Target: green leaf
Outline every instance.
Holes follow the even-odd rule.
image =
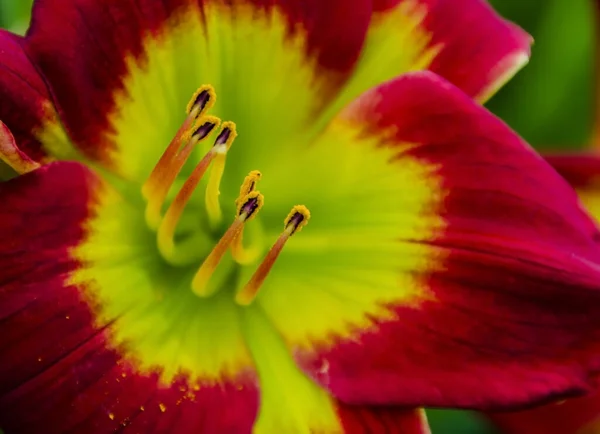
[[[592,2],[553,0],[540,0],[525,2],[521,0],[498,0],[491,2],[503,15],[525,27],[535,38],[531,63],[491,100],[488,107],[505,120],[528,141],[539,149],[563,149],[583,147],[589,139],[592,124],[593,88],[595,77],[593,72],[594,52],[594,15]]]

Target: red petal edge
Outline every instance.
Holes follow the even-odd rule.
[[[426,10],[424,25],[433,38],[429,46],[442,48],[429,69],[443,77],[470,95],[479,99],[486,99],[526,62],[530,55],[533,40],[530,35],[516,25],[501,18],[486,1],[480,0],[373,0],[374,13],[384,13],[402,3],[415,2]]]

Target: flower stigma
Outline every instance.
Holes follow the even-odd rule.
[[[255,245],[244,247],[244,229],[246,224],[257,216],[264,203],[264,197],[256,188],[262,176],[261,171],[253,170],[247,175],[241,185],[239,195],[235,201],[236,211],[234,220],[214,245],[213,237],[221,228],[223,215],[219,198],[221,181],[224,175],[227,155],[237,136],[236,124],[230,121],[224,121],[206,113],[216,102],[216,94],[211,85],[203,85],[192,97],[187,108],[187,116],[151,172],[149,177],[142,187],[142,196],[146,200],[145,220],[149,228],[156,233],[157,248],[164,260],[172,266],[188,266],[200,263],[191,282],[191,290],[199,297],[209,297],[224,285],[209,284],[218,267],[229,250],[231,255],[230,265],[245,266],[257,262],[261,253],[260,247]],[[246,285],[235,290],[235,301],[241,305],[249,305],[257,294],[288,239],[306,225],[311,215],[304,205],[296,205],[285,219],[284,229]],[[182,227],[188,228],[182,221],[183,213],[210,167],[204,198],[204,213],[200,213],[199,219],[205,216],[207,231],[199,230],[179,240]],[[208,139],[213,133],[217,134],[212,144],[182,184],[175,183],[184,167],[200,143]],[[174,185],[181,185],[171,202],[169,193]]]

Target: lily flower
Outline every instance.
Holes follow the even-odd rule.
[[[21,175],[0,185],[0,426],[10,433],[196,432],[209,433],[330,433],[427,432],[421,407],[512,408],[590,392],[600,361],[600,254],[595,244],[598,228],[581,208],[573,190],[508,127],[471,99],[484,100],[527,60],[530,38],[516,27],[500,19],[485,2],[475,0],[355,1],[148,0],[109,2],[86,0],[37,0],[26,38],[0,32],[1,159]]]

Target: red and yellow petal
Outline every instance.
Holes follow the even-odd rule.
[[[373,13],[363,52],[354,74],[337,101],[336,109],[368,89],[409,71],[428,69],[443,77],[479,101],[485,101],[520,69],[529,59],[532,38],[517,26],[502,19],[485,0],[374,0]]]
[[[9,151],[3,146],[0,150],[1,159],[17,172],[24,170],[20,162],[23,158],[37,162],[47,161],[53,154],[60,153],[65,154],[70,147],[69,141],[66,136],[52,103],[49,92],[43,79],[24,50],[24,41],[21,37],[0,29],[0,52],[2,56],[0,67],[0,119],[12,132],[16,146],[11,146]],[[15,161],[16,154],[21,156]]]
[[[199,327],[218,327],[203,317],[187,324],[184,315],[176,325],[171,317],[154,315],[152,301],[141,298],[140,304],[123,305],[114,300],[112,310],[106,308],[107,298],[117,290],[125,293],[122,298],[133,304],[149,285],[136,265],[149,257],[128,258],[139,246],[128,244],[136,239],[105,239],[106,246],[96,242],[95,234],[111,225],[115,236],[128,231],[128,217],[123,204],[110,204],[114,197],[94,174],[76,163],[52,163],[39,169],[0,185],[0,256],[3,266],[0,272],[0,331],[2,335],[0,369],[0,427],[11,433],[113,432],[117,430],[134,433],[150,431],[226,433],[250,432],[258,409],[258,389],[253,368],[244,369],[244,348],[235,342],[232,324],[221,324],[222,330],[208,335],[216,340],[207,343],[192,335]],[[179,325],[189,328],[190,336],[175,343],[165,332]],[[169,300],[169,286],[163,286],[164,296],[157,291],[154,298],[174,310],[178,306]],[[91,261],[104,279],[86,280]],[[118,274],[121,285],[111,289],[99,287]],[[95,242],[95,248],[89,248],[96,256],[86,256],[86,244]],[[198,346],[190,349],[179,349],[190,342]],[[118,220],[118,225],[108,217],[106,212]],[[148,355],[151,348],[160,354]],[[106,225],[98,227],[99,217]],[[137,334],[141,331],[147,332],[143,338]],[[179,309],[172,315],[183,315]],[[189,361],[190,354],[197,359]]]
[[[32,26],[27,37],[28,51],[51,85],[62,117],[74,140],[87,156],[104,162],[128,177],[142,179],[147,176],[185,117],[185,108],[194,91],[202,84],[211,83],[219,95],[216,115],[237,122],[246,144],[281,142],[282,137],[305,131],[314,113],[329,100],[351,71],[360,53],[370,16],[370,0],[360,0],[311,1],[213,0],[202,2],[187,0],[128,0],[108,5],[101,2],[85,0],[39,0],[34,5]]]
[[[502,434],[596,434],[600,428],[600,395],[595,393],[586,397],[570,399],[544,406],[518,412],[487,413],[487,417],[495,424]]]
[[[289,241],[256,299],[304,371],[344,403],[481,408],[515,407],[585,392],[590,388],[590,374],[600,366],[600,319],[595,310],[600,298],[600,253],[595,245],[598,229],[579,206],[574,191],[508,127],[452,85],[428,72],[401,77],[365,95],[336,120],[308,152],[282,158],[286,179],[273,172],[261,179],[261,191],[270,202],[260,215],[269,221],[276,217],[269,213],[291,203],[305,204],[311,211],[311,225]]]

